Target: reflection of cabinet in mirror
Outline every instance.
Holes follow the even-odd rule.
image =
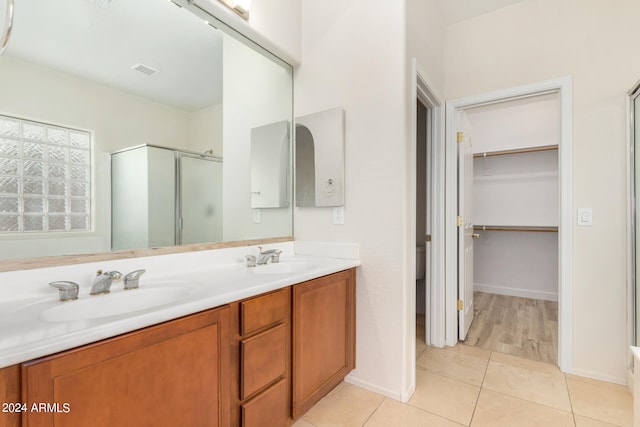
[[[278,122],[251,129],[251,208],[283,208],[289,206],[288,197],[288,166],[290,161],[289,156],[289,121],[283,121]]]
[[[296,118],[296,153],[295,157],[296,173],[296,206],[305,207],[340,206],[344,205],[344,114],[342,108],[333,109]]]
[[[112,184],[112,249],[115,250],[222,241],[222,158],[148,145],[143,145],[116,152],[111,154]]]

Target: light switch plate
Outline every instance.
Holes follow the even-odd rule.
[[[344,225],[344,206],[333,207],[333,224],[336,225]]]
[[[261,223],[261,210],[259,209],[252,209],[253,222],[254,224],[258,224]]]
[[[593,224],[593,217],[592,208],[578,208],[578,219],[577,224],[580,226],[592,226]]]

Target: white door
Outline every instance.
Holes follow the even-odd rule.
[[[425,248],[424,255],[425,275],[424,279],[425,283],[425,311],[426,315],[425,320],[426,325],[425,332],[425,342],[430,345],[434,344],[431,334],[431,328],[432,328],[430,316],[431,306],[432,285],[431,280],[431,271],[432,267],[431,263],[432,239],[432,214],[433,204],[432,200],[433,170],[432,166],[433,152],[433,140],[432,136],[433,122],[433,117],[432,110],[426,109],[426,130],[425,134],[426,144],[426,181],[425,185],[426,191],[425,229],[426,233],[425,238]]]
[[[458,279],[458,312],[459,340],[465,339],[474,316],[473,297],[473,241],[475,237],[473,226],[473,206],[472,202],[473,188],[473,155],[469,133],[465,115],[461,112],[458,120],[459,126],[464,127],[458,131],[458,234],[458,266],[459,270]]]

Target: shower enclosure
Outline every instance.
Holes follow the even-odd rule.
[[[111,154],[111,174],[112,250],[168,246],[222,241],[222,159],[219,157],[146,144],[125,149]]]

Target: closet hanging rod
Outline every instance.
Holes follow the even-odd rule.
[[[542,146],[526,148],[519,149],[505,150],[495,151],[483,153],[474,153],[473,158],[483,157],[498,156],[504,155],[519,154],[535,152],[547,151],[551,151],[558,150],[558,145],[550,145],[548,146]]]
[[[474,231],[508,231],[531,232],[558,232],[558,227],[553,227],[517,226],[488,226],[474,225]]]

